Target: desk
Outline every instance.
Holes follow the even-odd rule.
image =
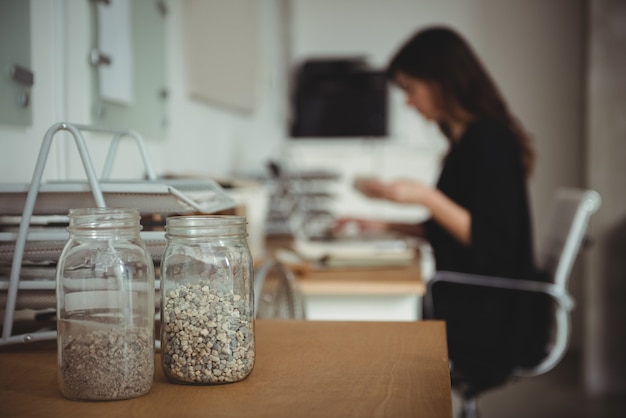
[[[320,269],[314,269],[297,276],[304,296],[307,318],[313,320],[346,320],[413,321],[421,318],[421,298],[425,292],[425,284],[421,278],[421,267],[418,260],[412,265],[405,267]]]
[[[314,295],[334,294],[387,295],[400,295],[404,294],[415,295],[423,295],[426,288],[421,278],[421,266],[419,260],[408,266],[387,267],[320,268],[298,273],[302,290],[305,294]]]
[[[340,322],[256,320],[257,359],[254,370],[248,378],[238,383],[218,386],[187,386],[168,383],[161,370],[159,358],[154,385],[147,395],[129,400],[106,402],[77,402],[62,398],[57,385],[56,347],[52,342],[36,343],[30,346],[3,347],[0,353],[0,405],[3,417],[81,417],[252,417],[292,418],[325,417],[407,417],[452,418],[452,406],[444,323],[437,321],[403,322]]]
[[[328,268],[303,265],[291,266],[298,279],[305,301],[307,318],[313,320],[354,320],[411,321],[420,319],[421,299],[427,288],[422,278],[423,261],[418,250],[415,261],[407,266]],[[267,245],[271,253],[281,248],[291,250],[292,240],[283,238],[270,240]]]

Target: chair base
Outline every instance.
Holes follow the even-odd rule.
[[[460,418],[479,418],[476,398],[462,398],[462,406]]]

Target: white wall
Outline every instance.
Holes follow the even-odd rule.
[[[624,191],[624,180],[626,173],[626,81],[626,3],[620,0],[593,0],[591,4],[589,58],[587,133],[588,137],[588,149],[586,161],[588,185],[598,191],[603,199],[602,206],[592,222],[593,241],[587,257],[584,307],[587,313],[585,317],[585,382],[587,391],[594,395],[624,396],[626,391],[626,306],[623,302],[626,298],[626,195]]]
[[[281,45],[276,38],[282,25],[278,3],[273,0],[262,0],[260,23],[263,50],[258,101],[255,112],[250,113],[238,112],[223,108],[217,108],[189,99],[186,92],[184,48],[181,37],[181,1],[170,1],[167,34],[169,86],[171,92],[170,105],[170,125],[167,142],[153,144],[153,153],[157,159],[157,165],[161,171],[198,171],[217,176],[230,176],[233,172],[261,170],[266,158],[279,152],[284,136],[281,116],[284,87],[281,83],[282,61],[280,61]]]
[[[282,22],[277,0],[262,0],[261,34],[265,57],[262,63],[259,101],[254,112],[244,113],[208,105],[190,99],[186,92],[185,79],[185,50],[182,40],[182,5],[180,1],[167,1],[169,14],[166,19],[167,79],[169,94],[168,105],[169,109],[166,139],[162,141],[147,137],[149,155],[158,174],[191,172],[223,177],[230,176],[234,171],[261,170],[268,155],[279,153],[284,136],[282,113],[284,92],[282,63],[279,59],[282,49],[278,38]],[[53,123],[61,121],[91,124],[91,87],[90,70],[87,58],[90,47],[89,2],[81,0],[31,0],[32,59],[35,82],[32,91],[33,125],[25,128],[5,125],[0,126],[0,182],[30,182],[43,135]],[[44,178],[83,178],[84,173],[73,143],[59,137],[71,138],[61,132],[55,139]],[[120,147],[114,170],[114,177],[137,178],[143,174],[134,145],[129,141]],[[102,165],[109,137],[87,137],[91,154],[97,173]]]

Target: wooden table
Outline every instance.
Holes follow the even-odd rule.
[[[421,279],[420,265],[417,260],[414,264],[404,267],[337,268],[315,269],[297,276],[304,298],[307,318],[315,320],[357,320],[380,321],[413,321],[421,319],[421,299],[425,291],[425,284]]]
[[[53,342],[36,343],[32,345],[3,347],[0,352],[0,416],[5,417],[81,417],[270,417],[274,418],[341,417],[439,417],[452,418],[452,406],[444,323],[436,321],[404,322],[343,322],[258,320],[256,324],[257,358],[254,370],[245,381],[219,386],[188,386],[169,383],[165,379],[157,356],[157,371],[153,387],[147,395],[129,400],[106,402],[77,402],[63,398],[57,386],[56,348]]]
[[[409,265],[385,266],[324,267],[304,262],[296,264],[286,264],[296,275],[305,299],[307,318],[315,320],[326,320],[411,321],[421,319],[421,299],[426,290],[426,285],[422,278],[422,261],[418,250],[415,259]],[[292,250],[294,240],[290,237],[274,238],[268,240],[266,244],[269,254],[278,259],[276,252],[281,249]]]
[[[317,268],[298,275],[302,291],[306,294],[317,295],[328,294],[395,295],[408,294],[422,296],[425,292],[425,284],[421,278],[421,266],[418,258],[414,263],[407,266],[375,267],[329,268]]]

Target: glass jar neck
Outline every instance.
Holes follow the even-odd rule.
[[[247,222],[246,218],[242,216],[220,215],[194,215],[192,216],[174,216],[166,218],[166,238],[171,239],[210,238],[237,239],[242,239],[247,237],[247,233],[246,228]]]
[[[136,236],[142,228],[140,224],[140,215],[138,209],[116,208],[82,208],[80,209],[70,209],[69,214],[69,223],[68,230],[71,235],[78,236]]]

